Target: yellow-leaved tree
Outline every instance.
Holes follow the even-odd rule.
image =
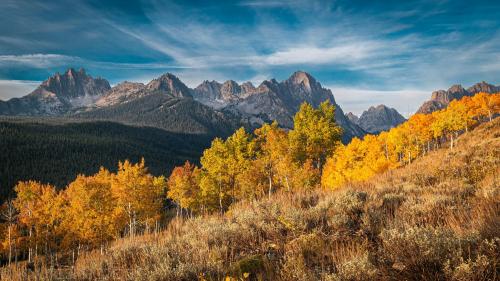
[[[116,203],[112,196],[111,187],[111,173],[102,167],[97,174],[93,176],[89,176],[79,175],[67,188],[65,192],[67,203],[65,221],[65,229],[67,230],[65,238],[65,244],[73,248],[77,245],[82,245],[93,248],[101,246],[101,252],[107,242],[118,236],[118,230],[115,221],[114,212],[116,207]]]
[[[184,166],[175,167],[172,172],[168,180],[168,197],[176,203],[178,207],[178,213],[184,209],[197,213],[203,211],[204,208],[202,204],[201,195],[201,191],[199,186],[200,176],[200,169],[186,160]]]
[[[294,128],[289,133],[290,148],[291,148],[294,161],[302,165],[308,160],[311,160],[313,165],[319,169],[322,169],[327,157],[330,156],[340,142],[342,134],[342,129],[335,123],[335,107],[328,102],[330,101],[325,101],[315,110],[311,105],[306,103],[302,104],[299,110],[294,117]]]
[[[54,249],[58,248],[59,236],[62,235],[61,223],[64,215],[63,209],[64,205],[64,200],[56,190],[54,186],[44,184],[34,181],[28,181],[26,182],[19,182],[14,188],[17,194],[17,196],[13,203],[19,213],[19,222],[28,232],[27,242],[28,252],[28,261],[32,261],[33,255],[37,254],[39,249],[42,248],[44,253],[48,255],[52,254]],[[34,253],[33,249],[37,249]]]
[[[163,202],[166,191],[166,181],[163,176],[155,177],[148,173],[144,159],[138,163],[134,164],[127,160],[118,163],[118,170],[116,174],[112,176],[111,183],[111,188],[113,197],[116,201],[115,214],[119,228],[127,231],[130,237],[134,237],[138,228],[142,228],[146,231],[149,231],[150,227],[160,219]]]

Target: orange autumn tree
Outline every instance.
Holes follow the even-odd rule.
[[[175,202],[179,208],[184,209],[196,212],[202,211],[203,207],[201,203],[201,191],[199,186],[200,174],[200,169],[186,160],[184,166],[175,167],[172,172],[168,180],[168,191],[167,196]]]
[[[376,174],[398,165],[397,161],[391,161],[387,156],[385,150],[385,144],[378,136],[368,135],[362,140],[355,138],[347,145],[338,147],[333,156],[328,159],[323,171],[323,175],[321,181],[323,187],[332,189],[350,181],[361,180],[365,180]]]
[[[0,232],[4,238],[0,240],[0,252],[6,252],[7,254],[8,265],[10,265],[13,258],[13,254],[15,250],[16,242],[15,244],[16,239],[19,235],[16,225],[18,213],[11,199],[8,199],[0,208],[0,216],[5,222],[2,224],[0,224]]]
[[[144,159],[142,159],[139,163],[133,164],[129,161],[119,162],[117,173],[112,176],[111,183],[111,190],[116,204],[115,215],[118,221],[118,227],[125,231],[125,225],[129,236],[134,237],[137,230],[142,227],[147,231],[154,224],[160,219],[162,206],[166,188],[166,181],[163,176],[155,177],[148,173]]]

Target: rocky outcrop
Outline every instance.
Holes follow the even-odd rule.
[[[183,98],[187,97],[191,97],[191,92],[189,88],[174,75],[170,73],[167,73],[153,80],[146,85],[146,89],[151,92],[159,92],[176,97]]]
[[[460,85],[454,85],[447,90],[440,90],[433,92],[429,101],[424,102],[424,104],[418,109],[417,113],[427,114],[447,107],[448,104],[453,100],[461,99],[466,96],[472,96],[480,92],[489,93],[495,93],[500,92],[500,86],[495,86],[482,81],[483,82],[477,83],[466,90]]]
[[[349,120],[353,123],[357,124],[359,120],[359,117],[358,116],[351,112],[350,112],[346,114],[346,116],[348,119]]]

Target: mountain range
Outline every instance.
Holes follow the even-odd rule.
[[[484,81],[475,84],[467,89],[464,89],[460,84],[451,86],[448,90],[442,90],[434,91],[431,96],[431,99],[427,101],[418,109],[417,113],[421,113],[426,114],[445,108],[452,100],[460,99],[465,96],[472,96],[480,92],[489,93],[495,93],[500,92],[500,86],[495,86]]]
[[[280,82],[274,79],[266,80],[256,87],[250,82],[239,84],[231,79],[222,83],[215,81],[204,81],[195,88],[190,88],[174,75],[169,73],[162,75],[146,84],[126,81],[111,87],[108,81],[100,77],[94,78],[83,69],[76,70],[71,68],[62,74],[57,73],[42,83],[31,93],[23,97],[0,102],[0,115],[15,116],[49,116],[92,121],[113,121],[129,125],[154,127],[177,133],[200,134],[211,136],[228,136],[237,128],[243,126],[251,130],[266,122],[277,121],[282,127],[291,129],[293,125],[293,117],[303,102],[307,102],[316,107],[323,101],[327,101],[336,106],[335,116],[337,123],[344,129],[343,141],[347,142],[354,137],[361,137],[368,133],[378,133],[396,126],[406,120],[395,109],[382,105],[369,108],[359,118],[351,113],[345,115],[341,107],[337,104],[331,91],[323,87],[314,77],[303,71],[296,71],[287,79]],[[461,85],[454,85],[450,89],[432,92],[432,98],[421,106],[417,113],[428,113],[444,108],[452,100],[482,92],[492,93],[500,91],[500,86],[495,86],[482,81],[465,90]]]
[[[240,84],[231,80],[221,83],[214,81],[205,81],[193,89],[189,88],[173,74],[167,73],[146,84],[130,82],[123,82],[111,88],[108,82],[101,78],[93,78],[82,69],[78,71],[70,69],[63,74],[58,73],[46,80],[33,92],[23,97],[0,102],[0,115],[17,116],[55,116],[89,120],[103,120],[135,125],[156,127],[178,133],[207,134],[215,136],[227,136],[239,127],[255,128],[266,122],[277,121],[282,127],[292,129],[293,117],[304,101],[316,106],[327,100],[336,106],[336,120],[344,130],[343,141],[347,142],[353,137],[362,137],[366,132],[347,118],[335,100],[331,91],[325,88],[308,73],[301,71],[294,72],[287,80],[279,82],[274,79],[264,81],[256,87],[250,82]]]

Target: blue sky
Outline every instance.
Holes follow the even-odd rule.
[[[1,0],[0,5],[0,100],[23,95],[56,71],[62,72],[69,67],[84,67],[91,75],[105,77],[113,84],[124,80],[146,82],[166,72],[173,72],[192,88],[204,80],[223,80],[251,81],[257,84],[268,78],[286,79],[295,69],[309,72],[325,86],[332,89],[337,100],[344,110],[359,113],[370,105],[385,103],[404,113],[415,110],[430,95],[430,91],[460,83],[466,87],[483,80],[500,85],[500,1],[306,1],[256,0],[226,1],[98,1],[45,1]]]

